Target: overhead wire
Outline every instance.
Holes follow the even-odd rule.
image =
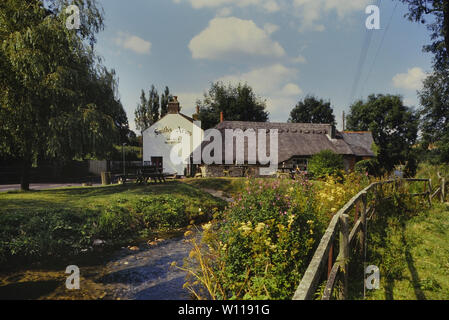
[[[363,68],[364,65],[366,60],[369,48],[371,43],[373,32],[371,32],[372,30],[365,29],[365,37],[362,46],[359,59],[356,70],[354,81],[351,88],[349,103],[350,104],[352,103],[358,88],[358,86],[361,76]],[[381,5],[380,4],[380,0],[377,0],[377,6]]]
[[[369,70],[365,81],[360,92],[363,96],[363,93],[370,77],[375,65],[375,64],[380,52],[389,29],[393,19],[395,13],[398,6],[399,2],[397,2],[393,10],[387,25],[385,29],[380,43],[376,53],[373,60],[372,64]]]

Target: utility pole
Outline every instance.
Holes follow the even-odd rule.
[[[126,169],[125,154],[124,148],[126,145],[126,143],[123,143],[122,146],[123,162],[123,174],[125,178],[126,175]]]
[[[342,115],[342,131],[345,131],[345,113],[343,110]]]

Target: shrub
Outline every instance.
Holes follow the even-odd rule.
[[[356,193],[370,182],[368,177],[352,173],[339,180],[328,176],[325,181],[310,183],[304,175],[299,176],[297,180],[276,180],[258,179],[246,181],[246,187],[217,220],[212,221],[204,226],[203,238],[199,244],[192,238],[194,248],[182,268],[189,274],[185,286],[197,299],[290,299],[305,271],[313,253],[321,238],[332,216],[331,208],[335,206],[339,208]]]
[[[306,267],[307,258],[311,253],[321,234],[326,222],[320,221],[314,213],[314,202],[310,194],[314,192],[310,183],[305,180],[286,182],[275,181],[268,185],[264,179],[247,181],[247,187],[240,197],[225,210],[222,222],[206,225],[202,245],[190,255],[192,265],[197,261],[204,266],[202,284],[212,281],[205,287],[216,288],[196,295],[215,299],[289,299]],[[185,285],[194,291],[198,280],[194,277]]]
[[[95,226],[96,217],[98,213],[93,211],[88,211],[83,212],[77,211],[46,209],[48,210],[28,211],[19,211],[0,214],[0,241],[1,245],[0,260],[4,262],[27,262],[39,260],[43,258],[67,256],[76,254],[90,245]]]
[[[356,163],[354,170],[355,171],[359,173],[363,174],[367,173],[372,176],[381,176],[382,174],[380,164],[376,158],[373,159],[363,160]]]
[[[330,150],[324,150],[319,153],[313,156],[309,161],[308,166],[308,170],[314,177],[321,178],[327,175],[335,175],[340,173],[344,168],[342,155],[338,155]]]
[[[137,229],[135,216],[131,215],[128,209],[118,206],[111,206],[103,211],[99,217],[98,230],[98,236],[102,239],[116,243],[119,243],[124,240],[128,240],[132,239],[136,229]]]

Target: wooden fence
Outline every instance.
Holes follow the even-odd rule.
[[[309,265],[294,295],[293,300],[309,300],[313,299],[320,281],[323,274],[323,269],[327,263],[328,268],[326,285],[322,296],[322,300],[330,300],[332,296],[338,275],[342,273],[343,278],[342,283],[342,289],[339,298],[346,299],[348,294],[348,266],[350,250],[359,234],[360,236],[360,246],[361,252],[366,258],[367,219],[375,213],[375,202],[368,200],[370,194],[386,185],[391,185],[394,189],[404,182],[424,182],[423,193],[408,194],[408,196],[425,196],[431,206],[431,199],[440,193],[442,201],[444,201],[445,191],[445,182],[443,178],[440,186],[433,194],[431,179],[396,179],[382,182],[377,182],[370,185],[356,195],[339,210],[333,217],[319,244]],[[334,244],[337,234],[339,234],[339,253],[334,262]],[[352,209],[355,209],[353,228],[349,230],[349,214]]]

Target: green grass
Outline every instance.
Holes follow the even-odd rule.
[[[46,263],[62,258],[67,258],[78,255],[92,246],[95,239],[105,240],[108,247],[113,248],[153,238],[160,234],[178,232],[189,225],[200,224],[210,220],[214,214],[224,208],[225,202],[195,187],[174,181],[166,184],[136,185],[132,184],[97,187],[64,188],[41,191],[0,193],[0,270],[3,264],[10,266],[33,263]]]
[[[430,300],[449,299],[449,206],[435,202],[432,208],[421,212],[403,223],[401,227],[390,230],[389,239],[390,248],[378,248],[376,252],[382,254],[382,262],[394,261],[394,271],[390,277],[381,276],[381,285],[379,290],[369,292],[367,299],[372,300]]]
[[[192,179],[194,178],[190,178],[182,181],[187,184],[195,187],[201,189],[208,189],[222,191],[225,195],[232,196],[236,195],[244,189],[245,183],[248,179],[246,178],[198,178]]]
[[[155,195],[171,195],[175,194],[179,197],[187,201],[198,198],[199,202],[209,200],[220,201],[210,195],[194,187],[186,184],[175,182],[165,183],[167,184],[137,185],[132,184],[124,185],[115,185],[95,187],[76,187],[37,191],[24,192],[16,191],[12,191],[4,193],[0,193],[0,214],[3,212],[26,209],[30,210],[47,208],[60,209],[100,209],[108,206],[113,203],[120,203],[120,200],[126,199],[129,202],[142,196]]]

